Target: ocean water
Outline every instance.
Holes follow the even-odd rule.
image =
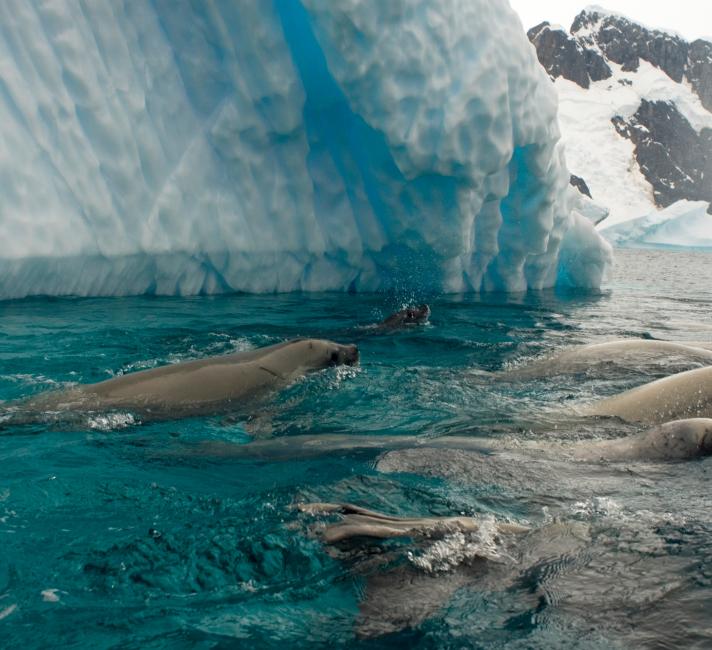
[[[67,422],[51,417],[27,426],[0,422],[0,647],[184,648],[285,647],[663,648],[712,646],[712,573],[712,458],[676,463],[574,463],[551,455],[526,453],[520,441],[536,441],[554,448],[566,441],[616,437],[640,430],[617,422],[576,417],[575,407],[683,368],[681,360],[603,365],[572,376],[515,377],[520,366],[568,346],[625,337],[712,341],[712,257],[703,253],[619,251],[614,275],[600,293],[448,296],[339,294],[101,299],[32,299],[0,303],[0,398],[5,409],[13,400],[79,382],[91,382],[158,365],[256,347],[303,335],[358,343],[362,361],[356,368],[333,368],[313,374],[267,400],[216,416],[143,423],[135,413],[98,414]],[[295,504],[312,501],[350,502],[396,515],[473,515],[486,521],[478,536],[454,534],[442,540],[404,540],[329,548],[317,535],[323,519],[299,512]],[[389,449],[392,436],[438,437],[455,434],[498,441],[503,453],[480,453],[449,449]],[[367,327],[408,301],[428,300],[433,311],[428,325],[384,334]],[[492,520],[518,522],[533,532],[510,539],[492,534]],[[382,448],[348,449],[345,436],[382,438]],[[260,444],[261,454],[245,452],[253,440]]]

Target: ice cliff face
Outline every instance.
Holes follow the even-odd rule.
[[[347,289],[521,290],[563,284],[597,287],[609,257],[609,248],[573,208],[556,120],[556,97],[517,19],[504,0],[391,0],[387,2],[308,0],[179,1],[171,0],[10,0],[0,3],[0,136],[4,142],[0,159],[0,298],[39,294],[113,295]]]

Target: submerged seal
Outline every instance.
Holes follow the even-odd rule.
[[[359,358],[358,348],[354,345],[343,345],[326,340],[299,339],[254,350],[175,364],[129,374],[94,384],[82,385],[67,390],[43,394],[21,405],[19,414],[42,411],[69,411],[90,412],[122,409],[140,413],[143,417],[168,419],[217,412],[238,406],[267,392],[284,386],[306,373],[331,366],[357,363]]]
[[[592,367],[604,365],[617,366],[621,365],[639,367],[653,363],[666,362],[666,366],[672,363],[681,369],[689,369],[691,364],[712,365],[712,350],[697,342],[686,342],[682,343],[667,341],[644,339],[632,339],[605,342],[574,347],[549,358],[536,360],[531,363],[500,374],[501,378],[525,379],[562,374],[575,374],[589,371]]]
[[[400,310],[392,314],[376,325],[376,329],[381,330],[393,330],[405,327],[419,325],[426,323],[431,313],[430,306],[426,304],[422,304],[415,307],[408,307]]]
[[[458,532],[477,532],[482,525],[480,521],[472,517],[463,516],[451,517],[416,517],[412,518],[391,516],[350,504],[336,503],[311,503],[298,505],[300,510],[313,515],[322,514],[339,514],[340,521],[321,530],[321,536],[326,543],[332,544],[355,538],[367,538],[386,539],[402,537],[439,537]],[[516,524],[504,523],[496,523],[496,529],[498,533],[514,534],[528,532],[528,528]]]
[[[583,410],[583,415],[615,416],[627,421],[658,424],[671,420],[687,418],[712,418],[712,367],[705,367],[676,374],[652,382],[590,405]]]
[[[424,437],[404,435],[350,435],[336,434],[288,436],[267,440],[259,440],[246,444],[219,442],[204,443],[192,451],[197,455],[220,457],[253,458],[275,461],[316,456],[349,450],[411,450],[418,456],[438,455],[437,450],[461,450],[491,458],[491,454],[503,452],[537,452],[549,457],[559,456],[581,461],[657,461],[690,459],[712,454],[712,418],[692,418],[672,421],[633,435],[609,440],[586,440],[563,443],[544,443],[536,441],[518,441],[515,446],[509,441],[481,437],[457,436]]]

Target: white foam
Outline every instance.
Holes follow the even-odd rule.
[[[589,519],[595,516],[604,516],[608,517],[615,516],[620,516],[622,509],[620,505],[614,500],[608,497],[603,497],[595,496],[583,501],[575,502],[571,507],[572,513],[585,519]]]
[[[511,559],[502,549],[496,521],[492,517],[481,519],[477,532],[456,532],[436,541],[421,552],[408,551],[407,557],[413,565],[429,573],[435,573],[447,571],[478,558],[482,558],[492,561],[501,561],[505,559]]]
[[[130,413],[110,413],[103,415],[93,415],[87,419],[87,426],[91,429],[101,431],[110,431],[129,427],[139,423],[135,416]]]
[[[59,590],[60,589],[53,588],[49,589],[42,590],[40,595],[41,595],[44,602],[59,602],[60,598],[58,594]]]

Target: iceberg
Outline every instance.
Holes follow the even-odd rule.
[[[615,247],[628,248],[658,248],[712,250],[712,207],[705,201],[680,200],[668,207],[645,216],[603,229],[599,232]]]
[[[527,290],[562,285],[598,287],[610,259],[610,248],[575,208],[557,122],[557,97],[518,19],[505,0],[339,0],[258,0],[190,2],[186,0],[7,0],[1,4],[0,155],[0,298],[45,295],[201,294],[234,291],[259,292],[327,290]]]

